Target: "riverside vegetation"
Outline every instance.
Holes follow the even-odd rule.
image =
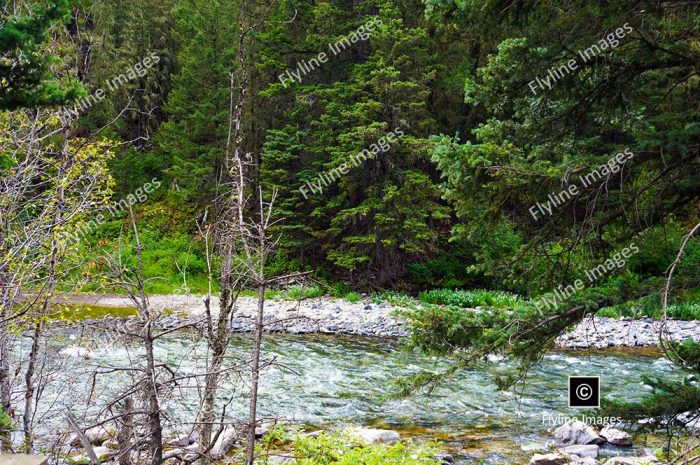
[[[429,437],[398,443],[388,424],[361,430],[367,441],[350,438],[347,426],[368,427],[372,424],[323,424],[324,432],[265,430],[284,413],[265,410],[266,374],[285,368],[285,361],[266,353],[268,331],[302,325],[298,307],[308,299],[345,298],[360,313],[385,303],[402,307],[399,317],[383,315],[369,333],[387,338],[403,335],[402,349],[434,360],[398,375],[385,394],[404,395],[406,406],[477,371],[481,384],[496,387],[488,396],[511,396],[536,387],[530,376],[547,363],[561,340],[582,338],[581,325],[616,324],[601,331],[614,347],[621,339],[614,328],[652,328],[663,358],[609,359],[638,389],[623,396],[607,391],[597,415],[621,418],[625,429],[651,435],[659,460],[681,465],[700,462],[697,419],[700,415],[700,347],[694,340],[694,322],[700,315],[700,89],[698,81],[700,5],[685,1],[556,2],[417,0],[0,0],[0,451],[45,453],[53,463],[112,461],[120,465],[291,462],[311,464],[420,463],[449,459]],[[63,305],[80,294],[93,298],[116,294],[126,300],[128,309],[94,309],[88,323],[77,321]],[[183,318],[158,301],[164,296],[199,296]],[[539,464],[598,459],[568,452],[537,459]],[[577,370],[577,355],[557,361],[561,378]],[[627,377],[625,364],[636,367],[637,382]],[[488,460],[527,461],[517,454]],[[402,357],[392,341],[386,357]],[[560,408],[554,396],[540,408]],[[404,426],[418,420],[400,416],[395,422]],[[519,444],[539,453],[549,448]],[[463,454],[457,461],[484,460]]]

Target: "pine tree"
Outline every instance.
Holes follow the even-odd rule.
[[[46,45],[52,25],[65,22],[68,9],[67,0],[54,0],[44,7],[39,7],[28,17],[24,13],[16,14],[13,8],[21,8],[14,1],[10,6],[6,0],[0,0],[0,58],[0,109],[9,110],[59,105],[81,96],[81,88],[75,81],[57,78],[53,69],[56,59],[54,55],[46,52]]]

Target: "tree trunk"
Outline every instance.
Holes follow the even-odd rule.
[[[31,348],[27,368],[25,374],[25,404],[23,416],[24,450],[27,454],[31,454],[33,449],[32,426],[32,419],[34,412],[34,395],[35,391],[34,376],[35,369],[38,356],[42,327],[41,315],[35,325]]]
[[[133,421],[132,416],[133,406],[133,402],[131,398],[126,398],[124,401],[124,416],[117,437],[119,450],[118,461],[119,465],[131,465],[131,440],[133,436]]]
[[[162,428],[161,423],[155,362],[153,346],[153,340],[151,332],[151,321],[148,324],[148,332],[146,339],[147,373],[148,378],[146,391],[148,400],[148,426],[151,454],[151,465],[161,465],[163,460]]]
[[[265,281],[261,278],[258,288],[258,300],[254,341],[254,345],[251,364],[251,384],[250,395],[249,418],[246,447],[246,465],[253,465],[255,455],[254,451],[255,441],[255,432],[257,424],[257,408],[261,347],[264,324],[263,324],[265,293]]]

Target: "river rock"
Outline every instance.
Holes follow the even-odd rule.
[[[115,436],[115,430],[102,425],[85,430],[85,435],[90,443],[94,445],[100,445],[107,440]],[[81,442],[77,435],[74,435],[71,440],[70,444],[74,446],[82,446]]]
[[[564,453],[575,455],[582,458],[597,458],[599,454],[599,446],[595,445],[574,445],[568,446],[562,449]]]
[[[119,448],[119,444],[117,439],[113,437],[111,437],[102,443],[102,446],[105,447],[116,450],[120,449]]]
[[[609,443],[613,445],[620,446],[632,446],[632,439],[631,435],[623,431],[613,428],[606,427],[601,430],[599,434],[603,438]]]
[[[574,421],[568,422],[557,428],[554,432],[555,438],[566,445],[582,445],[595,444],[600,445],[605,443],[605,440],[598,435],[593,428],[580,421]]]
[[[179,435],[176,440],[176,444],[180,447],[185,447],[192,444],[196,442],[197,438],[197,434],[194,432],[190,432],[192,433],[187,433]]]
[[[228,453],[232,449],[238,438],[238,435],[235,429],[231,427],[225,427],[217,439],[214,445],[210,451],[210,454],[215,458],[221,457]]]
[[[600,462],[594,458],[588,457],[581,457],[574,455],[570,455],[569,465],[600,465]]]
[[[104,462],[108,460],[111,456],[115,454],[115,451],[106,447],[99,446],[93,448],[95,454],[100,462]],[[68,458],[67,462],[74,464],[79,464],[90,463],[89,457],[87,453],[75,456]]]
[[[562,465],[567,463],[568,459],[564,455],[557,453],[550,453],[548,454],[536,454],[530,459],[529,465]]]
[[[398,432],[391,430],[376,429],[368,428],[357,428],[350,431],[350,435],[356,438],[365,444],[392,444],[400,440],[400,435]]]
[[[604,465],[640,465],[647,464],[656,463],[657,461],[656,457],[652,456],[645,456],[641,457],[614,457],[607,460]]]
[[[455,460],[453,456],[451,454],[447,453],[439,453],[434,456],[435,463],[436,462],[439,464],[446,465],[450,465],[455,464]]]
[[[295,459],[294,459],[290,457],[282,456],[271,455],[267,458],[267,462],[271,464],[279,464],[283,465],[296,463]]]

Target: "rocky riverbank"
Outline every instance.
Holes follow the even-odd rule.
[[[299,301],[269,299],[265,308],[266,331],[294,334],[315,333],[394,338],[406,336],[406,325],[395,315],[400,308],[385,302],[378,303],[366,301],[350,302],[340,299],[324,297]],[[660,323],[651,319],[635,320],[630,319],[596,318],[584,321],[573,330],[559,338],[557,342],[560,347],[574,349],[594,349],[636,347],[650,347],[658,344]],[[199,325],[204,314],[204,305],[201,297],[181,295],[156,295],[150,297],[150,305],[156,310],[167,310],[168,315],[161,323],[164,327],[173,328],[189,322],[195,326]],[[237,308],[232,325],[235,332],[250,332],[253,328],[256,309],[256,299],[252,297],[240,297],[237,303]],[[74,295],[65,302],[74,304],[113,307],[131,307],[131,302],[125,296],[101,295]],[[674,340],[681,341],[690,337],[700,342],[700,321],[680,321],[670,320],[668,324],[668,332]],[[210,307],[216,310],[218,303],[215,298]]]

